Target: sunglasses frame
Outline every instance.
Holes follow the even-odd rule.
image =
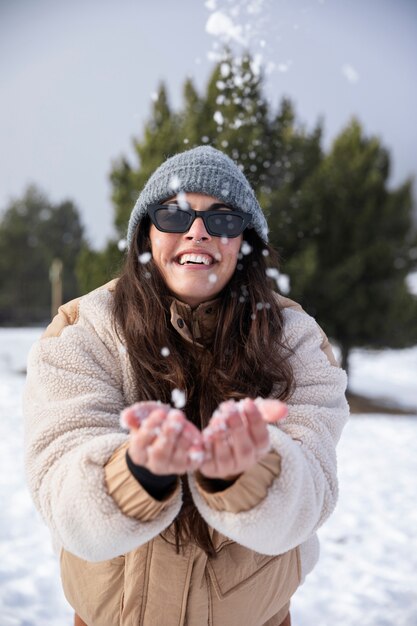
[[[238,234],[230,236],[230,235],[223,233],[219,234],[214,232],[208,225],[208,217],[219,215],[224,215],[225,211],[215,209],[204,211],[198,211],[194,210],[190,207],[185,209],[177,205],[161,204],[152,204],[147,207],[147,212],[154,226],[161,232],[179,234],[183,234],[189,231],[196,218],[201,218],[208,233],[212,236],[230,238],[238,237],[249,226],[251,219],[251,215],[242,211],[232,209],[231,212],[236,215],[242,218],[242,229]],[[165,229],[158,226],[156,218],[156,213],[158,209],[166,209],[170,206],[176,206],[177,210],[181,211],[191,216],[191,222],[185,230],[181,231],[174,231]]]

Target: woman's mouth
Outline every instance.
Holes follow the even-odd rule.
[[[183,266],[186,265],[191,265],[210,266],[214,264],[214,259],[211,255],[203,253],[184,253],[179,255],[176,259],[177,263]]]

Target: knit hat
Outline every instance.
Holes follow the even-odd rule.
[[[243,173],[231,158],[220,151],[210,146],[199,146],[169,158],[152,174],[139,196],[131,214],[128,226],[127,239],[128,247],[131,244],[136,227],[146,213],[147,207],[151,204],[165,201],[179,192],[191,192],[200,193],[212,196],[224,202],[231,207],[252,215],[250,224],[264,241],[268,241],[268,226],[264,215],[253,190]]]

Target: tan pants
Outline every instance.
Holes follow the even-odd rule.
[[[89,626],[76,614],[75,613],[74,622],[74,626]],[[291,620],[290,613],[288,613],[286,617],[283,621],[280,626],[291,626]]]

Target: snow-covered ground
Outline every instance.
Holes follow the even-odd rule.
[[[293,626],[411,626],[417,623],[417,482],[417,457],[416,453],[417,417],[366,415],[352,417],[344,432],[338,449],[340,484],[340,499],[336,511],[320,532],[322,549],[320,563],[295,595],[292,604]],[[41,332],[35,329],[0,329],[0,578],[0,626],[69,626],[72,622],[72,611],[61,592],[58,564],[50,545],[48,532],[32,504],[25,485],[23,470],[21,396],[24,379],[23,374],[28,347]],[[352,356],[351,388],[359,393],[388,398],[398,404],[417,407],[417,347],[409,350],[375,353],[356,350]]]

